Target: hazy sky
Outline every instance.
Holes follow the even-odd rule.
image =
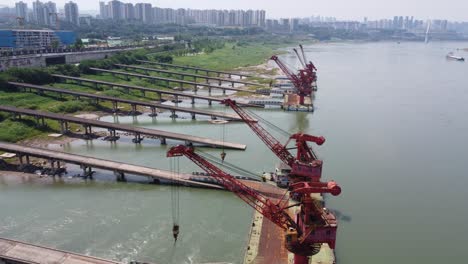
[[[340,19],[353,19],[362,20],[366,15],[369,19],[382,18],[390,18],[395,15],[410,16],[414,16],[421,19],[433,19],[442,18],[451,20],[468,21],[468,0],[355,0],[245,0],[159,0],[155,1],[135,0],[120,0],[124,2],[147,2],[159,7],[181,8],[216,9],[266,9],[268,18],[291,17],[304,17],[313,15],[334,16]],[[78,3],[81,10],[98,10],[98,6],[99,0],[74,0]],[[14,5],[15,0],[1,0],[1,5]],[[68,1],[62,0],[52,0],[58,4],[59,8],[63,8],[63,4]],[[23,0],[32,6],[32,0]]]

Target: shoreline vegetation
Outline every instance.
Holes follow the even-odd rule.
[[[89,100],[77,101],[67,95],[62,98],[51,95],[41,95],[34,93],[22,92],[7,84],[8,81],[24,82],[90,93],[94,93],[128,99],[147,101],[159,100],[156,94],[147,93],[144,97],[137,91],[126,91],[122,89],[115,89],[109,90],[85,85],[78,85],[70,83],[58,82],[50,75],[54,73],[139,86],[147,86],[162,89],[169,89],[161,83],[131,78],[129,80],[108,74],[97,74],[90,70],[91,67],[113,69],[115,64],[138,64],[136,60],[145,60],[188,65],[218,70],[249,73],[256,75],[249,80],[265,84],[270,82],[270,78],[276,75],[276,71],[268,68],[266,63],[272,55],[284,53],[279,49],[298,44],[299,40],[295,41],[284,39],[268,42],[256,40],[245,40],[229,41],[208,39],[192,41],[190,52],[179,44],[171,45],[165,45],[156,49],[141,49],[134,51],[119,53],[106,59],[98,60],[84,61],[78,65],[61,65],[44,68],[13,68],[0,74],[0,104],[44,111],[74,115],[84,113],[88,113],[100,116],[112,114],[110,103],[101,103],[97,105]],[[48,145],[40,142],[53,142],[58,140],[47,136],[51,133],[58,132],[60,126],[57,121],[46,120],[47,127],[38,127],[32,118],[25,117],[21,120],[14,120],[10,114],[0,112],[0,141],[21,142],[30,145]],[[124,113],[130,107],[124,107],[120,110]],[[237,92],[236,96],[248,96]],[[73,130],[79,129],[78,126],[71,126]],[[149,74],[157,77],[157,72]],[[141,109],[142,113],[148,109]],[[69,138],[65,136],[61,138]]]

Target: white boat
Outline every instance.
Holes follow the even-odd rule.
[[[464,61],[465,60],[464,58],[459,56],[456,56],[451,52],[447,54],[446,58],[449,59],[460,61]]]

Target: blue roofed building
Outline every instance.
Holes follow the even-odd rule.
[[[63,47],[71,45],[75,43],[76,39],[76,34],[71,31],[38,30],[16,29],[9,30],[0,30],[0,50],[25,49],[43,49],[50,48],[56,45],[59,47]]]

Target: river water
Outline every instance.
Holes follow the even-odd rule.
[[[466,143],[465,136],[468,130],[468,64],[445,60],[445,54],[458,48],[468,47],[467,43],[447,43],[404,43],[322,44],[306,47],[307,54],[319,68],[319,90],[315,97],[316,112],[312,114],[266,110],[255,110],[258,114],[293,134],[298,130],[327,137],[327,143],[315,149],[324,162],[324,179],[335,179],[344,191],[340,197],[326,197],[327,206],[339,214],[340,222],[336,254],[339,263],[464,263],[468,255],[465,247],[468,243],[468,191]],[[16,183],[3,179],[0,183],[0,236],[22,240],[101,257],[124,261],[136,260],[160,263],[195,263],[218,262],[241,263],[253,211],[231,194],[227,192],[185,188],[179,189],[181,235],[175,246],[171,234],[171,187],[165,186],[107,181],[112,175],[99,171],[96,182],[85,182],[78,180],[55,181],[39,180]],[[227,151],[226,160],[254,172],[271,171],[278,161],[242,122],[219,125],[208,124],[207,118],[171,120],[166,114],[158,117],[104,117],[103,120],[192,134],[247,144],[247,151]],[[78,141],[57,148],[70,152],[165,169],[171,168],[164,152],[176,142],[168,142],[170,146],[160,146],[156,140],[145,139],[142,145],[133,145],[128,137],[114,144],[98,140],[92,142]],[[184,172],[199,171],[185,159],[180,158],[180,170]],[[221,106],[197,104],[197,107],[231,112]],[[295,58],[289,54],[282,56],[289,64],[295,64]],[[202,149],[218,156],[221,150]]]

